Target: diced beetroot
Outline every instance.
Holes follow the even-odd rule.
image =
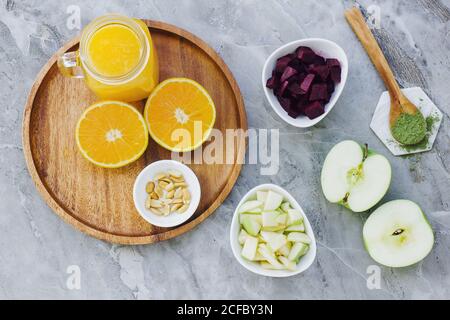
[[[299,77],[298,73],[292,76],[288,79],[287,80],[290,84],[296,82],[298,83],[299,81]]]
[[[326,60],[322,57],[316,54],[314,58],[313,59],[312,63],[316,65],[324,65],[326,64]]]
[[[306,94],[308,92],[315,77],[315,75],[313,74],[308,74],[303,80],[300,84],[300,87],[303,93],[304,94]]]
[[[287,66],[284,70],[280,80],[282,83],[291,77],[297,74],[298,72],[294,68]]]
[[[340,67],[340,64],[338,60],[333,58],[331,58],[326,60],[327,65],[329,68],[336,67]]]
[[[275,86],[273,90],[273,91],[276,96],[279,95],[281,85],[280,78],[281,75],[274,70],[272,73],[272,76],[275,80]]]
[[[311,88],[311,92],[309,98],[310,101],[322,100],[326,100],[328,97],[327,84],[323,83],[319,84],[313,84]]]
[[[292,54],[288,54],[278,59],[276,63],[275,70],[277,72],[282,73],[289,63],[289,62],[296,56]]]
[[[296,55],[298,59],[304,63],[309,64],[313,62],[316,55],[312,49],[308,47],[302,46],[301,46],[296,49]]]
[[[305,66],[299,59],[295,58],[290,61],[289,66],[297,70],[299,73],[304,72],[305,72],[306,68]]]
[[[305,107],[309,104],[309,103],[307,95],[301,95],[297,100],[295,105],[295,109],[299,111],[302,115],[304,112]]]
[[[291,101],[289,98],[281,97],[277,97],[278,100],[283,109],[287,112],[289,112],[290,111]]]
[[[300,116],[301,112],[297,111],[299,110],[292,109],[290,111],[289,109],[288,115],[293,118],[298,118],[296,117]]]
[[[291,94],[295,96],[300,95],[303,93],[298,82],[294,82],[289,85],[288,90]]]
[[[339,83],[341,80],[341,67],[339,66],[335,66],[330,68],[330,77],[335,83]]]
[[[281,96],[283,96],[289,84],[289,82],[288,81],[285,81],[281,84],[279,94]]]
[[[266,87],[270,89],[274,89],[276,86],[276,78],[277,77],[273,76],[272,77],[268,79],[266,83]]]
[[[311,119],[318,117],[324,113],[325,104],[329,102],[334,91],[336,83],[341,82],[341,67],[338,59],[326,59],[314,52],[311,48],[302,46],[296,49],[295,53],[286,55],[278,59],[275,67],[270,78],[266,81],[266,86],[273,91],[283,109],[287,112],[290,117],[295,118],[301,115],[305,115]]]
[[[303,72],[297,75],[299,84],[302,83],[303,79],[304,80],[307,75],[308,74]]]
[[[331,98],[333,93],[334,93],[335,88],[334,83],[331,79],[328,79],[327,82],[327,86],[328,98],[323,101],[326,103],[328,103]]]
[[[330,95],[334,92],[335,86],[333,80],[330,79],[330,77],[327,81],[327,90],[330,96],[332,96]]]
[[[319,76],[322,81],[326,81],[327,78],[329,74],[329,68],[325,65],[312,65],[312,67],[308,70],[311,72]]]
[[[304,112],[306,116],[308,116],[309,119],[313,119],[316,118],[321,115],[325,112],[324,109],[323,105],[318,101],[314,101],[305,107]]]

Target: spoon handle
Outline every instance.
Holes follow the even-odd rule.
[[[354,7],[352,9],[346,10],[345,17],[362,44],[371,60],[385,84],[389,92],[392,101],[399,101],[402,95],[402,94],[391,69],[376,40],[366,23],[361,11],[358,8]]]

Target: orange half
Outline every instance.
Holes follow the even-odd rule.
[[[78,122],[76,130],[76,139],[78,147],[84,157],[97,166],[108,168],[116,168],[124,166],[138,159],[146,150],[148,143],[148,133],[144,118],[133,106],[122,102],[114,101],[103,101],[90,106],[82,115]]]
[[[207,91],[198,83],[193,80],[185,78],[172,78],[164,81],[157,86],[151,94],[146,103],[144,115],[151,137],[161,146],[171,151],[180,152],[184,152],[193,150],[203,144],[210,134],[215,122],[216,116],[216,111],[214,103]]]

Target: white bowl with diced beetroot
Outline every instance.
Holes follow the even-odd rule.
[[[245,195],[236,208],[231,224],[230,241],[233,253],[240,264],[250,271],[261,275],[273,277],[286,277],[298,274],[309,268],[315,259],[316,253],[316,243],[312,228],[304,212],[296,200],[285,189],[273,184],[263,184],[252,189]]]
[[[348,61],[344,50],[337,44],[329,40],[317,38],[311,38],[291,42],[275,50],[266,61],[262,73],[262,82],[265,94],[274,111],[285,121],[293,126],[305,128],[315,125],[327,115],[335,105],[344,88],[348,73]]]

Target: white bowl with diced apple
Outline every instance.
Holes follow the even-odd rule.
[[[240,264],[250,271],[262,275],[272,277],[286,277],[298,274],[309,268],[315,259],[316,253],[316,242],[312,228],[303,210],[296,200],[285,189],[273,184],[263,184],[252,189],[245,195],[238,205],[233,216],[230,233],[230,241],[233,253]]]

